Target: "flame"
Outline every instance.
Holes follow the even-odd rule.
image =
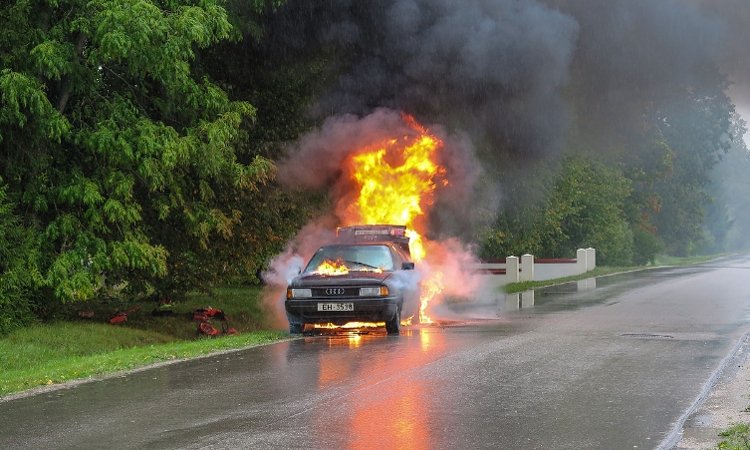
[[[349,322],[343,325],[335,325],[331,323],[325,324],[315,324],[312,326],[316,329],[346,329],[365,328],[369,328],[384,327],[386,323],[382,322]]]
[[[403,115],[404,122],[417,133],[385,141],[377,145],[362,149],[349,159],[350,178],[359,185],[359,194],[356,200],[347,211],[346,225],[363,224],[384,224],[405,225],[410,242],[410,251],[413,259],[417,262],[422,261],[426,255],[422,234],[418,231],[424,227],[423,218],[434,202],[434,193],[438,182],[445,173],[445,169],[437,163],[438,150],[443,146],[442,141],[431,134],[410,116]],[[423,291],[420,301],[420,322],[426,323],[432,322],[425,313],[428,302],[443,289],[439,278],[441,274],[433,273],[428,279],[422,281]],[[408,317],[405,323],[411,323]]]
[[[445,289],[441,279],[443,275],[441,271],[434,271],[428,279],[423,280],[421,287],[420,306],[419,317],[420,323],[432,323],[432,321],[426,313],[426,309],[430,300]]]
[[[317,267],[315,272],[322,275],[331,276],[339,276],[348,274],[349,270],[345,263],[341,260],[333,261],[325,260]]]

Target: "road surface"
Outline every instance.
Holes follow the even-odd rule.
[[[736,353],[748,330],[750,259],[732,258],[694,266],[643,271],[556,286],[520,296],[488,295],[469,303],[450,306],[457,314],[452,321],[432,326],[406,327],[398,337],[381,332],[319,335],[168,365],[0,403],[0,449],[70,448],[227,449],[247,448],[292,449],[455,449],[459,448],[528,449],[629,449],[674,448],[713,385]]]

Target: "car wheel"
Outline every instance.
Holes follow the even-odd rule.
[[[386,322],[386,330],[389,335],[398,335],[400,332],[400,308],[397,309],[392,319]]]
[[[304,329],[304,324],[298,318],[287,313],[287,317],[289,324],[289,330],[290,334],[297,335],[302,334]]]

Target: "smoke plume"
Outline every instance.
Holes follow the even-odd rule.
[[[330,220],[336,222],[336,208],[350,200],[351,185],[341,177],[341,164],[351,152],[390,136],[410,133],[398,113],[403,111],[429,126],[446,144],[441,156],[450,185],[436,193],[435,205],[428,219],[432,239],[461,235],[468,226],[479,195],[471,195],[477,175],[512,160],[515,167],[559,153],[565,145],[574,114],[578,126],[616,130],[625,122],[637,127],[644,106],[657,101],[673,85],[689,86],[715,82],[719,70],[738,84],[730,91],[739,106],[750,105],[750,27],[750,2],[743,0],[522,0],[378,0],[372,1],[328,0],[324,1],[288,0],[266,29],[268,54],[323,54],[335,62],[326,87],[309,112],[323,124],[288,149],[288,158],[280,163],[279,179],[287,188],[327,189],[335,205]],[[482,197],[495,198],[484,191]]]
[[[444,124],[447,128],[468,132],[476,142],[485,142],[493,152],[508,152],[521,155],[537,155],[560,150],[567,123],[567,110],[560,96],[559,88],[567,82],[569,65],[574,51],[578,27],[574,19],[537,1],[497,0],[399,0],[356,2],[341,0],[318,2],[291,0],[279,13],[279,22],[270,30],[272,43],[278,51],[300,48],[316,48],[335,47],[342,66],[340,72],[313,110],[318,117],[345,114],[368,115],[376,109],[384,107],[413,114],[419,121]]]

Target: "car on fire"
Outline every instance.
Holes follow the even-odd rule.
[[[304,269],[288,286],[285,303],[290,333],[301,334],[307,324],[331,324],[340,326],[350,322],[384,322],[388,334],[400,334],[401,319],[417,315],[419,308],[419,285],[414,263],[409,252],[409,241],[405,226],[383,225],[362,225],[349,227],[342,227],[337,230],[337,240],[334,244],[324,246],[317,250]]]

